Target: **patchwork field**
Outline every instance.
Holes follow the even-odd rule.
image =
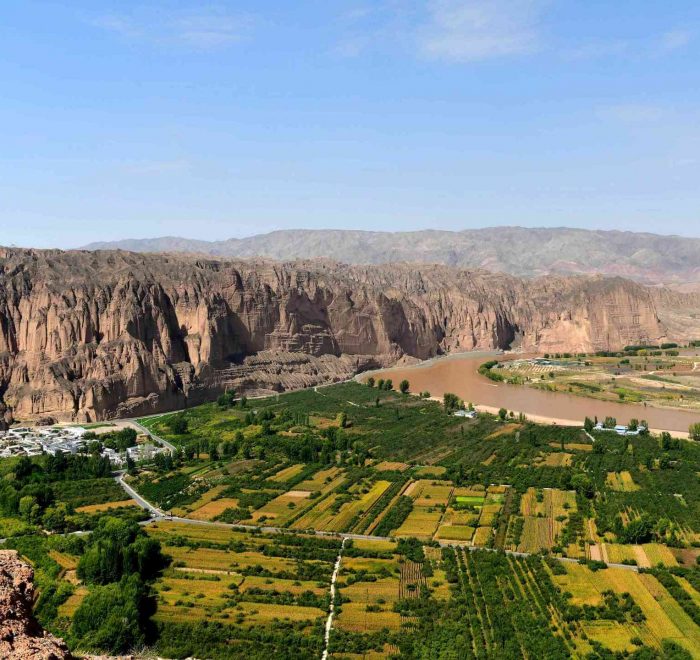
[[[634,481],[629,471],[623,471],[621,472],[608,472],[607,474],[606,483],[612,490],[620,492],[631,492],[639,490],[639,486]]]
[[[214,621],[230,627],[230,638],[247,638],[249,631],[273,625],[288,625],[304,635],[318,635],[319,623],[325,619],[327,613],[331,574],[340,543],[334,540],[273,535],[254,535],[222,528],[197,526],[163,522],[147,527],[148,533],[159,539],[165,550],[173,559],[171,566],[156,583],[158,606],[156,620],[162,624]]]

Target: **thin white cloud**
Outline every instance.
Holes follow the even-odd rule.
[[[141,176],[174,174],[187,171],[191,165],[187,160],[181,159],[175,159],[173,160],[160,160],[131,162],[124,165],[123,170],[125,174]]]
[[[112,14],[96,17],[89,22],[94,26],[106,30],[128,40],[145,42],[158,45],[186,47],[197,50],[206,50],[217,49],[231,45],[242,40],[249,30],[251,21],[248,16],[237,15],[215,8],[200,7],[196,11],[186,12],[177,12],[146,10],[139,11],[128,14]]]
[[[612,41],[598,41],[589,43],[585,43],[574,47],[564,49],[562,52],[567,59],[578,60],[587,60],[604,58],[621,56],[629,54],[632,45],[627,41],[621,40],[614,40]]]
[[[616,104],[603,107],[598,109],[598,115],[605,119],[627,124],[634,124],[655,122],[664,117],[664,109],[659,105],[640,103],[626,103],[624,104]]]
[[[429,16],[428,25],[420,31],[419,44],[421,53],[428,58],[465,62],[529,53],[538,49],[540,45],[538,25],[544,3],[537,0],[429,0],[427,7]]]
[[[683,49],[690,44],[694,36],[692,31],[684,29],[678,29],[636,39],[622,39],[584,43],[564,49],[560,52],[568,59],[593,60],[598,59],[620,57],[636,60],[661,56]]]
[[[673,51],[681,49],[688,45],[692,41],[693,35],[689,30],[681,29],[665,32],[660,39],[660,48],[664,51]]]

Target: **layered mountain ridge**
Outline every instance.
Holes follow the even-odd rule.
[[[252,393],[267,393],[348,378],[364,369],[392,364],[403,358],[422,359],[445,353],[476,349],[511,348],[578,351],[613,348],[667,337],[652,290],[622,278],[586,277],[553,277],[525,280],[506,275],[436,266],[417,267],[405,264],[350,266],[327,261],[276,262],[261,260],[220,260],[182,255],[157,255],[122,252],[0,249],[0,403],[6,417],[23,420],[40,418],[86,421],[164,411],[203,401],[230,387]]]
[[[284,230],[237,239],[207,241],[170,237],[92,243],[85,249],[121,249],[140,252],[175,252],[198,253],[218,257],[262,257],[280,260],[331,258],[344,263],[377,264],[394,262],[435,263],[470,269],[478,268],[525,277],[533,277],[551,274],[600,274],[621,276],[648,284],[671,284],[675,286],[700,283],[700,238],[655,235],[648,233],[558,228],[493,227],[458,231],[433,230],[402,232],[339,230]]]

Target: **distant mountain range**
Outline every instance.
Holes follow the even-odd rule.
[[[700,239],[630,232],[556,228],[496,227],[455,232],[432,230],[409,232],[377,232],[346,230],[284,230],[238,239],[208,241],[171,237],[93,243],[84,247],[88,250],[119,249],[136,252],[174,252],[199,253],[217,257],[264,257],[279,260],[326,258],[349,264],[377,264],[395,262],[434,263],[472,269],[478,268],[525,277],[553,274],[590,274],[619,275],[648,284],[694,285],[700,283]]]

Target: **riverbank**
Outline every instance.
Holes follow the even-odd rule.
[[[364,372],[354,378],[359,382],[365,382],[371,376],[375,378],[391,378],[396,386],[403,378],[408,380],[414,392],[428,391],[439,401],[446,392],[453,393],[483,412],[496,413],[502,407],[517,414],[523,413],[529,420],[541,423],[580,427],[586,417],[602,419],[609,416],[617,419],[619,423],[626,424],[633,418],[645,419],[653,433],[669,432],[674,437],[687,439],[690,424],[700,421],[700,414],[685,410],[652,407],[639,404],[595,400],[562,392],[552,392],[489,380],[478,372],[479,366],[489,359],[502,359],[521,354],[508,354],[492,351],[476,351],[437,357],[411,365],[395,367]]]

